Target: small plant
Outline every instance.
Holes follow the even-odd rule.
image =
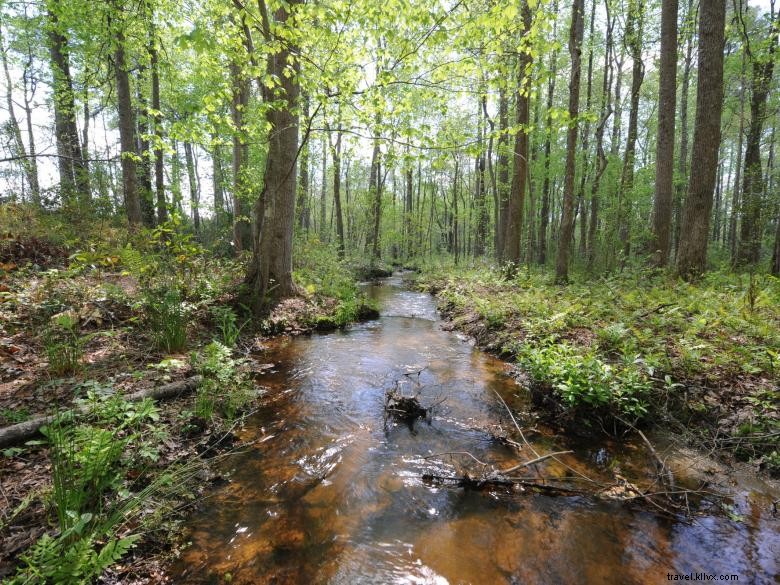
[[[246,322],[238,326],[236,313],[232,308],[224,306],[215,306],[210,309],[212,317],[220,334],[220,340],[226,347],[234,347]]]
[[[61,376],[75,373],[80,369],[83,352],[83,341],[80,335],[78,317],[66,312],[52,318],[52,325],[46,332],[44,336],[44,344],[49,366],[49,371],[56,376]]]
[[[144,303],[147,316],[148,325],[156,347],[169,353],[180,351],[185,347],[187,340],[186,332],[188,312],[178,288],[159,287],[152,289],[146,293]]]
[[[615,352],[622,349],[629,335],[629,331],[623,323],[612,323],[601,329],[597,333],[600,347],[609,352]]]
[[[194,369],[203,376],[203,381],[199,388],[195,403],[194,413],[197,417],[207,420],[212,418],[216,410],[223,416],[229,420],[236,418],[246,407],[252,399],[252,387],[247,375],[240,368],[242,361],[231,358],[231,350],[221,343],[214,341],[205,347],[200,353],[194,354],[192,358]]]

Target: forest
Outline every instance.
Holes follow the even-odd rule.
[[[0,577],[3,583],[298,583],[321,582],[506,583],[653,582],[698,570],[768,584],[780,575],[780,482],[780,139],[780,5],[767,0],[0,0]]]

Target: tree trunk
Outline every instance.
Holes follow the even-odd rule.
[[[477,223],[475,236],[474,251],[474,256],[483,256],[485,252],[487,236],[487,214],[485,188],[485,156],[484,147],[485,119],[483,115],[482,99],[486,99],[484,93],[478,104],[478,122],[477,131],[478,135],[477,142],[477,153],[475,161],[475,167],[476,179],[474,197]]]
[[[679,247],[680,231],[683,201],[688,179],[688,98],[693,55],[693,40],[695,35],[696,21],[696,15],[699,11],[694,11],[693,0],[688,0],[685,25],[686,48],[681,88],[680,109],[680,151],[678,161],[678,183],[675,189],[674,209],[673,211],[674,219],[672,243],[676,255],[676,251]]]
[[[191,211],[194,230],[197,235],[200,230],[200,220],[199,205],[200,195],[197,182],[195,169],[193,147],[190,142],[186,141],[184,143],[185,159],[188,177]]]
[[[249,149],[245,135],[244,116],[249,103],[249,95],[250,91],[249,82],[237,64],[230,63],[230,72],[232,88],[231,115],[234,128],[232,137],[233,211],[233,232],[235,249],[237,254],[252,247],[251,224],[247,216],[246,203],[249,193],[248,163]]]
[[[48,19],[48,36],[53,80],[52,84],[55,121],[55,136],[57,144],[58,164],[60,175],[60,186],[64,202],[72,204],[75,196],[83,203],[89,202],[90,196],[88,168],[82,157],[76,122],[75,102],[70,67],[67,39],[61,31],[57,14],[59,0],[51,0],[49,4]]]
[[[569,88],[569,127],[567,133],[567,147],[562,210],[556,262],[556,270],[555,281],[560,284],[568,282],[569,251],[571,244],[573,228],[574,196],[574,189],[578,123],[580,83],[581,71],[581,51],[584,23],[584,0],[572,0],[572,15],[569,39],[569,50],[571,62],[571,74]]]
[[[694,278],[705,271],[709,227],[721,134],[721,115],[723,103],[723,55],[726,0],[711,0],[701,3],[699,11],[699,47],[698,51],[699,75],[691,170],[687,197],[683,211],[680,245],[677,260],[677,273],[687,279]]]
[[[126,64],[125,53],[125,40],[124,31],[121,24],[115,31],[114,65],[118,106],[120,142],[122,153],[121,161],[124,199],[128,221],[131,229],[136,229],[142,224],[142,213],[137,183],[136,156],[135,116],[132,106],[129,76]]]
[[[596,235],[598,223],[599,203],[599,191],[601,179],[608,165],[608,161],[604,148],[604,138],[606,126],[612,112],[611,95],[611,87],[613,72],[611,58],[613,50],[613,36],[614,20],[611,14],[609,0],[605,0],[606,26],[606,41],[602,87],[602,98],[600,112],[599,123],[596,129],[596,166],[593,182],[591,186],[591,194],[590,217],[586,250],[587,268],[592,271],[595,260]]]
[[[298,216],[298,222],[301,229],[308,231],[310,227],[309,188],[309,141],[307,140],[301,151],[299,167],[298,204],[297,202]],[[307,94],[302,94],[302,112],[304,120],[307,124],[311,124],[309,106],[309,98]]]
[[[287,297],[297,292],[292,276],[292,256],[296,193],[299,119],[297,112],[299,93],[300,62],[297,58],[298,48],[293,41],[289,41],[276,52],[267,56],[267,73],[279,80],[279,86],[274,90],[266,90],[265,101],[284,99],[284,105],[267,109],[266,120],[269,126],[269,141],[262,190],[253,208],[253,258],[247,273],[247,281],[251,286],[254,312],[259,312],[265,304],[266,295],[276,299]],[[275,11],[275,24],[283,27],[289,23],[291,13],[301,4],[301,0],[289,0],[289,8],[281,7]],[[271,39],[271,30],[265,28],[266,39]],[[260,4],[265,15],[265,2],[261,0]]]
[[[20,163],[31,190],[31,200],[34,205],[40,206],[40,190],[38,185],[37,168],[35,170],[32,164],[35,158],[28,158],[28,154],[26,150],[21,131],[15,112],[13,96],[13,85],[9,69],[7,51],[4,43],[1,28],[0,31],[0,52],[7,86],[6,101],[8,112],[8,122],[11,132],[14,144],[15,154],[20,157]]]
[[[499,89],[499,136],[497,142],[497,185],[499,202],[498,207],[498,222],[496,226],[496,252],[498,261],[503,261],[504,240],[508,212],[509,168],[509,158],[508,151],[509,147],[508,126],[508,99],[506,89],[502,83]]]
[[[642,44],[644,13],[644,0],[630,0],[626,28],[626,39],[632,57],[632,77],[629,118],[623,169],[618,194],[618,223],[619,236],[623,249],[622,265],[628,260],[631,245],[630,237],[636,144],[638,129],[639,101],[641,86],[644,74],[644,66],[642,60]]]
[[[336,216],[336,229],[338,240],[338,256],[343,259],[345,254],[345,240],[344,225],[341,198],[341,162],[342,132],[340,121],[337,131],[335,144],[330,144],[333,166],[334,211]]]
[[[581,136],[581,173],[577,197],[579,224],[579,239],[578,244],[580,256],[584,258],[586,254],[587,226],[587,202],[585,196],[585,188],[589,173],[589,152],[590,118],[588,117],[585,121]],[[588,41],[589,48],[586,87],[586,104],[585,111],[590,113],[592,105],[592,82],[594,51],[594,32],[595,22],[596,0],[592,0]]]
[[[553,133],[552,111],[554,103],[554,96],[557,73],[558,48],[553,51],[551,58],[551,74],[548,83],[546,109],[547,113],[545,125],[544,160],[544,177],[543,181],[538,242],[538,263],[542,265],[546,263],[547,247],[547,230],[549,222],[551,189],[550,181],[551,144]],[[557,18],[553,24],[553,38],[557,33]],[[554,13],[558,13],[558,4],[556,0],[553,7]]]
[[[513,169],[512,180],[509,197],[509,204],[503,255],[504,260],[514,265],[518,265],[521,260],[521,245],[526,185],[528,175],[529,147],[528,132],[530,112],[529,104],[530,94],[530,81],[529,72],[532,61],[530,49],[521,51],[518,61],[518,89],[515,96],[516,104],[515,120],[518,130],[515,136],[513,159]],[[521,7],[524,37],[530,35],[532,16],[527,0],[523,0]]]
[[[656,152],[656,169],[653,220],[653,264],[658,267],[666,266],[668,262],[671,236],[672,205],[673,201],[675,125],[676,88],[677,30],[678,0],[662,0],[661,41],[661,60],[659,74],[658,125]]]
[[[769,46],[766,50],[766,54],[755,54],[749,55],[752,62],[752,74],[750,112],[750,120],[746,142],[744,164],[744,174],[740,212],[741,218],[737,257],[738,264],[743,265],[756,264],[760,259],[762,230],[763,183],[762,179],[761,142],[764,120],[766,116],[767,100],[772,80],[774,65],[774,57],[778,34],[775,30],[775,19],[773,14],[769,34]]]
[[[162,146],[163,137],[161,116],[160,87],[158,55],[156,43],[156,35],[153,28],[149,44],[149,48],[151,72],[151,94],[152,108],[155,112],[153,124],[156,143],[154,150],[155,190],[157,221],[159,225],[168,220],[164,186],[164,162]]]
[[[372,265],[379,259],[380,249],[379,236],[380,238],[381,206],[380,171],[380,160],[381,152],[379,142],[378,126],[380,122],[378,118],[375,122],[377,127],[374,133],[374,142],[370,169],[369,182],[369,197],[371,204],[371,226],[368,233],[367,246],[369,252]]]

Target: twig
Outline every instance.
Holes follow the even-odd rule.
[[[514,466],[510,468],[503,470],[498,471],[501,475],[505,475],[512,472],[524,467],[528,467],[535,464],[539,463],[545,460],[550,458],[554,458],[558,455],[569,454],[574,452],[570,450],[562,451],[551,453],[537,457],[536,458]]]

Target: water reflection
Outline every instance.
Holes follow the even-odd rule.
[[[219,583],[229,574],[234,583],[661,583],[669,572],[739,573],[740,582],[773,583],[777,574],[780,542],[776,522],[768,512],[771,496],[762,485],[734,502],[746,517],[740,524],[719,516],[702,517],[694,523],[676,523],[614,504],[567,497],[472,492],[422,483],[423,472],[447,475],[459,469],[457,459],[434,462],[423,457],[439,452],[467,450],[481,459],[507,465],[516,461],[515,453],[491,440],[483,428],[504,416],[493,390],[498,391],[518,413],[530,410],[524,393],[507,374],[506,366],[440,328],[431,296],[405,290],[396,276],[369,290],[382,307],[382,319],[341,332],[275,341],[262,359],[277,365],[262,381],[271,388],[271,401],[248,423],[244,438],[271,437],[229,461],[232,478],[190,522],[192,544],[176,568],[176,582]],[[565,463],[607,480],[613,463],[637,475],[650,470],[642,449],[608,441],[586,445],[542,431],[533,437],[540,450],[575,449]],[[405,374],[418,371],[422,403],[446,396],[431,420],[413,426],[383,424],[384,392]],[[548,461],[543,471],[550,476],[567,472],[558,463]]]

